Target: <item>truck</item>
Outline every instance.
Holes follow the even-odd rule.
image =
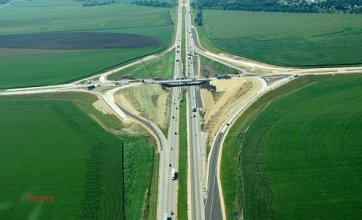
[[[176,180],[177,178],[177,171],[176,173],[175,168],[172,168],[171,173],[171,178],[172,180]]]

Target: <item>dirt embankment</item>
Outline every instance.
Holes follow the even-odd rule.
[[[238,66],[247,70],[251,72],[258,73],[285,73],[297,70],[299,68],[288,68],[270,65],[271,64],[262,63],[257,61],[251,60],[245,58],[230,54],[226,53],[220,53],[216,55],[217,57],[234,65]]]
[[[148,135],[148,132],[140,125],[133,120],[132,119],[126,122],[124,121],[119,121],[119,123],[117,123],[113,121],[113,123],[105,122],[104,123],[104,119],[99,119],[96,115],[90,114],[90,115],[101,127],[109,132],[117,135],[121,134],[138,135]],[[112,121],[113,119],[117,120],[121,120],[115,116],[113,111],[104,101],[99,99],[99,100],[95,101],[92,105],[95,109],[105,115],[108,115],[105,117],[109,117],[108,120]]]
[[[121,90],[115,94],[115,99],[117,103],[128,111],[132,113],[143,117],[157,124],[162,130],[167,129],[170,110],[169,102],[170,100],[170,92],[162,89],[160,85],[140,85]]]
[[[249,79],[216,80],[211,82],[211,84],[216,87],[216,91],[210,91],[206,89],[201,89],[201,94],[203,105],[202,111],[205,113],[203,123],[203,130],[209,132],[208,146],[211,146],[213,138],[220,127],[227,119],[231,113],[244,104],[256,94],[261,88],[262,84],[258,79],[251,78]]]

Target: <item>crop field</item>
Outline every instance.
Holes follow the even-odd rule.
[[[123,128],[109,116],[105,116],[101,113],[91,108],[91,104],[95,97],[83,94],[71,93],[67,94],[53,94],[49,95],[0,97],[0,148],[1,174],[0,219],[24,219],[28,218],[41,219],[122,219],[130,213],[135,216],[141,216],[149,176],[153,150],[146,137],[116,136],[104,130],[92,118],[104,119],[104,125],[119,129]],[[138,198],[139,203],[123,203],[130,198]],[[53,199],[41,201],[37,200],[37,196],[47,196]],[[129,177],[130,172],[138,178]]]
[[[0,48],[9,48],[32,49],[67,50],[89,50],[104,49],[127,48],[132,48],[153,47],[162,46],[162,41],[140,35],[116,33],[94,33],[84,32],[70,33],[72,32],[64,33],[60,32],[58,33],[27,34],[25,35],[21,34],[0,36]]]
[[[125,62],[136,58],[143,55],[145,52],[152,53],[156,51],[154,48],[135,48],[133,49],[108,50],[92,51],[76,51],[68,52],[64,51],[56,53],[52,52],[29,54],[2,56],[0,58],[0,74],[1,78],[0,85],[0,89],[15,87],[30,86],[36,86],[63,83],[98,73],[109,68],[118,66]]]
[[[171,43],[174,27],[169,8],[159,8],[119,3],[110,5],[90,7],[83,7],[81,2],[66,0],[61,2],[46,0],[34,0],[32,1],[18,1],[6,7],[1,9],[0,20],[0,78],[1,76],[0,88],[5,88],[51,84],[66,82],[88,76],[125,63],[140,57],[163,50]]]
[[[112,80],[117,80],[121,78],[136,79],[150,79],[154,78],[163,79],[168,79],[172,78],[174,67],[174,56],[175,58],[174,49],[165,55],[154,60],[130,67],[129,67],[107,77]]]
[[[347,76],[318,76],[302,77],[289,84],[270,93],[252,105],[230,130],[224,145],[221,169],[221,176],[228,219],[232,219],[230,213],[234,211],[243,212],[245,219],[359,219],[362,214],[361,206],[362,182],[361,172],[362,150],[360,146],[362,127],[362,104],[360,100],[362,93],[362,77],[357,75]]]
[[[200,32],[200,39],[205,47],[216,52],[226,52],[250,59],[271,64],[283,66],[298,66],[302,67],[315,66],[353,65],[362,63],[362,16],[350,14],[312,14],[290,13],[254,12],[211,10],[204,10],[204,25],[198,28]]]

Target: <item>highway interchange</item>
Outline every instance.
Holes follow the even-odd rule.
[[[206,155],[205,133],[201,131],[201,119],[197,109],[201,106],[198,86],[187,86],[188,146],[188,211],[188,219],[196,220],[211,219],[225,219],[226,214],[223,205],[223,197],[219,174],[220,155],[222,144],[227,133],[232,124],[243,112],[249,106],[260,97],[266,93],[285,84],[296,78],[294,75],[351,73],[358,73],[362,71],[361,67],[344,67],[340,68],[308,69],[301,70],[295,69],[281,72],[287,76],[269,85],[264,82],[263,88],[251,99],[245,104],[234,111],[219,129],[214,139],[210,154]],[[178,171],[179,164],[179,127],[180,115],[179,108],[182,97],[181,87],[171,87],[171,108],[167,139],[155,123],[127,111],[115,103],[114,92],[132,86],[140,86],[142,82],[131,83],[126,80],[122,81],[109,81],[106,76],[123,69],[156,58],[156,55],[151,55],[128,65],[77,81],[72,83],[59,85],[1,90],[0,95],[17,95],[60,92],[83,92],[95,95],[109,106],[122,121],[132,118],[142,125],[154,136],[157,141],[160,154],[157,213],[157,219],[177,219],[178,180],[171,180],[171,169]],[[175,56],[173,78],[175,83],[185,76],[190,79],[195,79],[199,77],[197,65],[193,65],[199,61],[193,56],[197,53],[235,69],[242,73],[246,77],[258,75],[251,73],[237,65],[239,61],[232,60],[210,52],[202,48],[198,40],[196,29],[192,26],[190,2],[186,0],[179,0],[178,8],[175,41],[167,50],[157,56],[162,56],[175,48]],[[89,89],[89,84],[84,82],[99,79],[95,87],[111,88],[104,93]],[[182,34],[183,19],[185,26],[185,35]],[[182,37],[185,37],[185,45],[182,45]],[[185,46],[185,55],[180,51]],[[183,172],[178,175],[187,175]]]

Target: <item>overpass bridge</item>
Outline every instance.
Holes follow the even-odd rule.
[[[212,80],[213,79],[207,78],[203,78],[201,79],[183,79],[165,80],[144,80],[143,83],[148,84],[160,84],[161,86],[168,87],[175,87],[188,86],[192,86],[199,85],[203,84]]]

